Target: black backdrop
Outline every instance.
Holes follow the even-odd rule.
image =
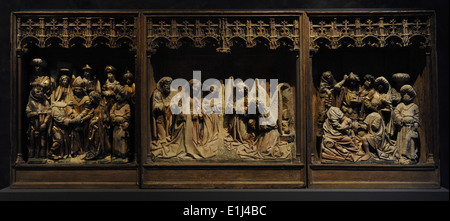
[[[415,1],[407,0],[295,0],[190,0],[166,0],[162,1],[148,0],[144,1],[134,0],[119,1],[93,0],[33,0],[0,0],[0,125],[0,189],[9,186],[9,164],[10,142],[10,123],[9,119],[10,111],[10,12],[20,10],[31,10],[42,9],[46,10],[57,9],[96,9],[100,10],[115,9],[314,9],[318,8],[325,9],[389,8],[420,9],[430,9],[436,11],[437,19],[437,43],[439,82],[440,148],[441,170],[441,185],[449,189],[449,163],[448,159],[449,139],[449,71],[448,55],[449,49],[448,23],[449,5],[449,0],[419,0]]]

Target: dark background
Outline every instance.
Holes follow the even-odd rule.
[[[448,158],[449,154],[449,98],[449,66],[448,61],[449,43],[448,29],[449,0],[419,0],[415,1],[407,0],[334,0],[323,1],[319,0],[235,0],[217,0],[213,1],[201,0],[180,1],[182,0],[145,1],[133,0],[117,1],[95,0],[62,0],[58,1],[50,0],[37,1],[25,0],[0,0],[0,126],[0,189],[9,186],[10,121],[10,37],[10,15],[11,11],[41,9],[45,10],[56,9],[96,9],[100,10],[115,9],[131,9],[135,10],[154,9],[319,9],[346,9],[371,8],[378,9],[383,8],[402,9],[430,9],[436,11],[437,25],[437,42],[439,85],[439,107],[440,127],[439,135],[441,167],[441,186],[449,188]]]

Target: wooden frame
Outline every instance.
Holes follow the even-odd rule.
[[[11,188],[300,188],[304,187],[317,188],[434,188],[439,187],[439,167],[437,77],[435,26],[435,16],[433,11],[418,10],[398,11],[341,11],[301,10],[225,11],[221,10],[187,11],[183,10],[171,11],[131,11],[34,11],[12,12],[11,20]],[[169,27],[182,28],[182,23],[178,23],[178,18],[193,21],[197,19],[213,18],[219,21],[233,20],[238,21],[235,27],[249,27],[254,19],[268,20],[267,27],[275,27],[278,18],[297,22],[289,24],[295,35],[284,36],[278,32],[267,38],[269,51],[279,47],[278,40],[283,37],[290,40],[296,59],[295,75],[296,103],[295,127],[296,131],[296,154],[292,162],[269,162],[265,161],[245,162],[198,162],[192,161],[179,163],[155,162],[148,157],[148,147],[151,142],[149,122],[150,103],[149,98],[156,85],[155,73],[151,59],[160,44],[153,40],[165,37],[166,47],[176,50],[182,43],[179,39],[188,38],[198,47],[202,47],[204,38],[194,33],[183,35],[152,36],[149,32],[150,20],[160,18],[172,20],[172,24],[165,24]],[[24,130],[23,126],[26,95],[26,90],[23,84],[25,78],[23,56],[27,52],[22,43],[25,37],[17,33],[19,23],[18,18],[53,18],[98,17],[113,18],[120,15],[134,20],[134,36],[129,42],[134,59],[136,82],[136,94],[134,150],[135,159],[132,163],[117,165],[112,164],[96,165],[41,165],[16,163],[18,150],[24,147]],[[418,33],[419,41],[426,55],[426,63],[421,82],[416,86],[421,89],[428,89],[419,101],[423,118],[430,120],[422,127],[426,134],[422,157],[417,165],[361,164],[323,164],[318,160],[317,145],[315,134],[316,114],[314,81],[316,68],[314,58],[325,46],[335,51],[343,47],[337,35],[328,36],[329,44],[316,44],[317,37],[313,35],[315,21],[325,19],[329,28],[337,27],[337,22],[349,18],[373,18],[406,17],[411,18],[424,16],[428,18],[427,34]],[[230,42],[234,37],[243,39],[244,45],[249,48],[254,46],[253,40],[257,37],[244,32],[237,36],[226,34],[221,39],[217,36],[217,53],[227,53],[231,51]],[[373,46],[367,46],[361,37],[349,35],[356,49],[367,47],[384,48],[388,43],[385,36],[377,35],[378,43]],[[48,47],[47,40],[55,36],[40,34],[38,38],[32,39],[40,48]],[[62,34],[58,35],[63,48],[70,48],[69,36]],[[119,47],[118,37],[107,37],[110,48]],[[410,39],[408,35],[402,35],[403,47],[408,47],[415,39]],[[85,48],[92,48],[92,39],[85,39]],[[245,18],[249,18],[250,22],[245,23]],[[198,27],[190,23],[190,28]]]
[[[423,71],[419,73],[423,82],[416,82],[417,91],[428,93],[416,98],[420,106],[421,116],[429,126],[424,125],[418,133],[425,134],[427,138],[421,136],[421,157],[416,165],[398,165],[339,163],[324,164],[319,161],[320,154],[317,153],[317,141],[314,133],[310,133],[308,147],[316,147],[316,148],[308,148],[310,158],[308,176],[308,186],[312,188],[436,188],[440,186],[439,174],[438,143],[438,119],[437,82],[435,34],[435,16],[433,11],[374,11],[369,13],[365,11],[344,11],[312,11],[308,13],[309,23],[309,29],[313,30],[312,25],[322,28],[324,23],[319,24],[317,21],[327,20],[332,33],[328,38],[331,44],[326,46],[335,51],[344,46],[337,42],[347,36],[355,39],[354,50],[363,50],[368,47],[361,40],[365,38],[364,34],[358,31],[358,26],[362,29],[362,20],[380,24],[377,29],[378,33],[365,35],[378,38],[377,44],[369,47],[380,48],[388,47],[385,41],[393,33],[383,32],[383,19],[387,21],[397,19],[403,21],[403,30],[399,30],[398,36],[402,36],[402,42],[396,48],[411,47],[412,42],[408,40],[416,34],[424,37],[421,48],[426,60]],[[314,42],[321,37],[311,34],[309,44],[312,52],[307,62],[310,69],[308,76],[312,77],[315,66],[313,60],[319,46]],[[406,30],[408,21],[415,20],[418,28],[419,17],[423,22],[423,33]],[[354,27],[353,34],[338,34],[338,26],[346,28],[349,20],[358,22]],[[307,126],[314,129],[316,121],[316,112],[308,116],[309,121],[314,123]],[[309,87],[308,97],[315,97],[314,87]],[[314,98],[307,103],[315,105]],[[313,81],[309,78],[309,85],[314,85]],[[371,28],[369,23],[367,28]],[[316,23],[312,21],[316,19]]]
[[[20,163],[21,150],[25,147],[24,141],[25,131],[23,124],[26,96],[25,74],[23,57],[28,51],[27,40],[36,41],[38,48],[47,48],[56,42],[63,48],[72,48],[71,40],[81,38],[85,48],[92,48],[95,44],[95,39],[108,37],[107,42],[109,48],[116,48],[121,47],[118,41],[121,37],[120,33],[113,37],[109,33],[103,34],[96,34],[87,32],[91,23],[90,19],[110,19],[109,31],[113,30],[112,26],[113,20],[110,16],[122,16],[136,23],[138,18],[138,13],[127,11],[94,11],[86,12],[64,11],[33,11],[29,12],[12,12],[11,17],[11,101],[11,141],[13,148],[11,152],[11,188],[18,188],[139,188],[139,174],[138,159],[124,165],[83,165],[63,164],[57,165],[35,164],[26,164]],[[138,29],[136,25],[133,33],[129,35],[131,53],[137,54],[137,45],[139,41]],[[29,27],[30,33],[18,33],[18,25],[22,25],[20,19],[29,19]],[[77,34],[69,35],[67,30],[71,28],[78,29]],[[135,135],[135,145],[139,147],[140,137]],[[139,63],[135,55],[136,72],[139,73]],[[36,35],[32,34],[33,27],[39,30]],[[54,26],[46,30],[48,22]],[[75,25],[71,26],[70,20],[74,20]],[[137,80],[141,77],[138,73]],[[33,24],[33,20],[38,21]],[[138,128],[138,122],[135,127]]]

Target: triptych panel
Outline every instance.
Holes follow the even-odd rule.
[[[237,188],[369,187],[437,187],[439,182],[436,135],[436,97],[434,26],[434,13],[429,11],[363,13],[359,12],[309,12],[300,11],[198,11],[16,12],[12,14],[11,28],[12,124],[11,186],[15,188]]]

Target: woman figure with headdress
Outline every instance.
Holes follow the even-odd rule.
[[[364,153],[361,149],[356,143],[356,138],[352,129],[351,130],[352,120],[344,115],[344,114],[339,108],[335,107],[330,107],[327,113],[327,118],[323,126],[323,137],[321,145],[322,153],[322,158],[324,159],[342,161],[350,161],[355,162],[369,159],[370,155],[368,153]]]
[[[72,157],[76,157],[77,155],[85,152],[87,150],[84,148],[88,146],[88,141],[87,137],[88,131],[88,126],[87,122],[92,118],[92,111],[89,106],[89,98],[86,94],[84,88],[84,82],[81,77],[77,76],[74,80],[72,84],[72,92],[73,96],[71,96],[68,103],[73,109],[73,118],[81,116],[81,120],[78,124],[74,125],[72,132],[71,153]]]
[[[253,145],[254,138],[253,133],[249,132],[249,127],[257,126],[248,121],[247,109],[248,111],[248,93],[245,93],[247,89],[243,83],[244,82],[240,82],[235,85],[233,83],[225,84],[225,111],[226,115],[228,109],[230,112],[225,119],[227,134],[224,139],[224,143],[225,147],[229,150],[233,150],[237,151],[238,155],[242,156],[247,155],[247,151],[252,153],[250,156],[256,155],[256,149]],[[237,104],[242,103],[245,111],[241,114],[237,114]],[[230,82],[234,82],[233,77],[229,77]],[[238,92],[242,96],[238,97]],[[226,93],[227,91],[232,93]]]
[[[418,158],[418,138],[419,138],[417,130],[420,124],[419,112],[419,108],[413,101],[416,95],[415,91],[411,85],[405,85],[401,87],[400,92],[402,96],[402,102],[395,108],[394,113],[394,119],[395,123],[399,126],[400,130],[397,135],[397,139],[396,143],[398,150],[399,164],[412,164],[417,162]]]
[[[205,143],[207,143],[217,139],[218,138],[219,130],[219,117],[217,113],[215,113],[221,111],[213,108],[217,108],[214,103],[215,101],[211,98],[206,98],[209,96],[205,96],[202,101],[202,103],[209,105],[211,109],[211,113],[207,114],[206,115],[203,111],[202,113],[204,117],[205,125],[205,131],[207,131],[205,134],[204,139],[205,137]],[[212,95],[214,93],[219,93],[215,89],[213,85],[210,89],[210,90],[208,95]],[[217,106],[220,107],[222,106]]]
[[[38,78],[39,77],[46,76],[48,75],[44,74],[43,69],[47,66],[47,62],[40,58],[34,58],[30,63],[31,67],[32,65],[33,71],[32,78],[30,82],[32,82]]]
[[[233,109],[233,113],[237,113],[232,115],[229,121],[228,132],[231,137],[233,141],[237,141],[244,144],[249,142],[251,135],[248,130],[249,125],[248,122],[248,114],[247,116],[248,108],[248,95],[247,91],[248,89],[243,82],[240,82],[235,85],[235,90],[232,88],[236,93],[234,102],[225,104],[228,105]],[[238,115],[238,110],[237,103],[243,103],[244,107],[244,112]],[[241,97],[238,97],[237,94],[241,94]]]
[[[109,65],[105,67],[105,74],[107,75],[107,79],[102,87],[102,91],[101,92],[103,99],[102,103],[103,103],[106,109],[107,116],[105,120],[104,121],[104,133],[106,145],[110,145],[111,144],[111,140],[112,132],[110,119],[109,114],[112,107],[115,103],[115,95],[114,91],[116,87],[120,85],[120,83],[116,80],[115,76],[116,68],[110,65]]]
[[[259,157],[263,159],[285,159],[291,157],[291,149],[286,141],[282,140],[281,135],[290,133],[289,125],[288,121],[290,117],[289,110],[284,107],[286,101],[283,95],[283,91],[291,86],[283,82],[275,86],[277,87],[276,91],[277,95],[269,93],[270,84],[266,84],[266,87],[257,80],[256,81],[256,85],[258,92],[258,102],[266,97],[266,102],[270,100],[270,106],[264,105],[258,105],[258,108],[263,111],[256,115],[257,117],[253,119],[256,125],[255,134],[254,145]],[[260,118],[272,118],[271,122],[261,123]],[[249,99],[249,107],[251,104],[253,99]],[[282,125],[284,120],[285,120],[286,125]],[[276,98],[278,102],[276,106]],[[277,108],[276,112],[274,108]]]
[[[70,70],[65,68],[61,68],[60,71],[59,83],[56,89],[52,94],[51,103],[57,102],[61,102],[68,103],[72,95],[72,91],[70,83],[71,83],[71,79],[69,75]]]
[[[370,106],[370,103],[376,91],[374,87],[375,85],[375,79],[372,75],[368,74],[366,74],[363,79],[364,82],[361,87],[360,96],[362,100],[362,105],[359,116],[359,120],[362,121],[366,118],[366,116],[372,112],[372,110],[367,110],[368,106]]]
[[[92,91],[96,91],[97,93],[101,93],[101,86],[100,81],[96,79],[96,77],[93,73],[92,68],[87,64],[82,68],[83,74],[83,79],[86,92],[86,94],[90,94]]]

